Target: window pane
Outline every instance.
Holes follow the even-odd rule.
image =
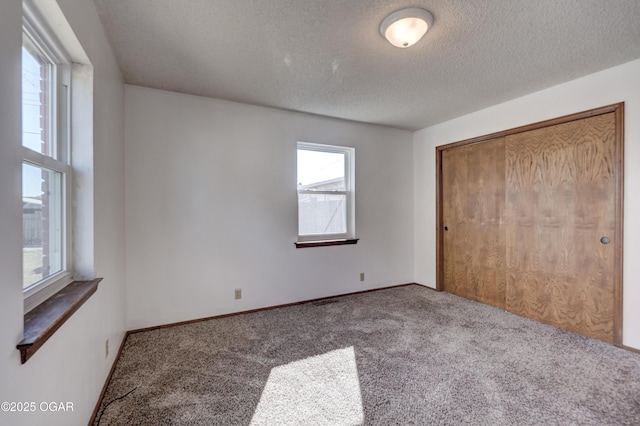
[[[346,190],[345,185],[345,155],[342,153],[322,152],[302,149],[298,149],[297,172],[298,189],[323,190]]]
[[[56,158],[52,128],[53,124],[51,111],[52,95],[51,85],[52,65],[29,44],[25,44],[22,49],[22,145],[35,151]]]
[[[346,219],[346,194],[298,194],[299,230],[299,235],[343,234],[347,232]]]
[[[62,270],[63,266],[63,234],[62,223],[63,209],[62,174],[57,172],[23,162],[22,172],[23,230],[23,289]]]

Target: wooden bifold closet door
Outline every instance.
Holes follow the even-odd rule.
[[[439,191],[438,244],[438,287],[448,292],[505,309],[510,312],[611,343],[621,344],[622,168],[622,104],[438,148]]]

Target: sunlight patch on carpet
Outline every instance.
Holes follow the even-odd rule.
[[[364,423],[364,414],[354,348],[349,347],[336,350],[273,368],[270,373],[259,402],[250,425],[331,424],[355,425]]]

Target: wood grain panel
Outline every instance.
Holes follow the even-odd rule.
[[[475,299],[475,288],[467,286],[466,273],[467,264],[465,239],[466,233],[462,227],[464,226],[462,219],[464,215],[467,193],[467,167],[466,169],[468,146],[444,152],[442,159],[443,211],[443,223],[445,231],[443,235],[444,265],[444,290],[453,294],[468,298]]]
[[[599,239],[605,235],[613,241],[616,234],[615,189],[614,175],[616,127],[614,113],[609,113],[507,136],[505,140],[506,178],[506,307],[509,311],[585,335],[609,342],[614,340],[614,244],[603,245]]]
[[[443,213],[443,225],[449,229],[443,233],[444,289],[449,292],[501,308],[505,307],[505,234],[503,226],[504,202],[504,139],[498,139],[493,141],[460,147],[443,152],[442,163]]]

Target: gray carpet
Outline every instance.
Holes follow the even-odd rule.
[[[100,425],[283,425],[342,424],[400,425],[640,425],[640,356],[604,343],[526,319],[478,303],[413,285],[293,306],[129,335],[100,407]]]

